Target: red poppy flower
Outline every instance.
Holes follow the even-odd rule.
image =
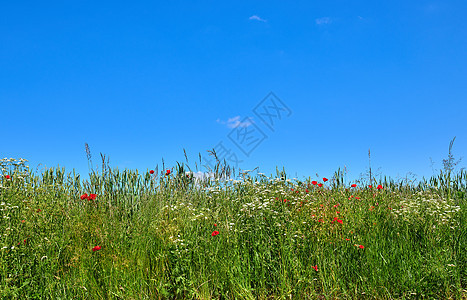
[[[363,245],[359,245],[360,250],[361,249],[364,249],[364,246]]]
[[[352,184],[351,187],[357,187],[357,185],[356,184]]]
[[[343,221],[339,219],[340,220],[337,220],[338,223],[343,224]]]
[[[101,250],[101,246],[94,246],[96,247],[92,248],[93,253],[94,252],[100,250]]]
[[[214,226],[217,226],[217,224],[214,224]]]
[[[150,170],[149,172],[150,174],[154,174],[154,170]]]
[[[361,198],[356,196],[355,198],[358,200]]]
[[[306,189],[305,192],[308,193],[309,193],[308,189]]]
[[[165,175],[170,175],[171,171],[169,169],[167,170]]]
[[[315,271],[319,271],[318,270],[317,264],[316,266],[312,266],[312,267]]]
[[[6,179],[10,179],[11,178],[10,175],[6,175],[4,176]]]
[[[378,191],[379,189],[383,189],[382,185],[378,185],[377,187]]]
[[[80,196],[81,200],[83,200],[88,198],[88,194],[86,193]]]
[[[349,241],[351,240],[347,238],[344,240]]]
[[[329,180],[327,178],[323,178],[323,182],[325,182]]]
[[[218,235],[220,232],[218,231],[213,231],[211,235],[214,236]]]
[[[312,181],[311,183],[314,185],[318,184],[317,183],[317,181]]]
[[[372,188],[372,185],[367,186],[370,188]]]
[[[319,183],[318,186],[321,187],[324,185],[321,183]]]
[[[88,200],[95,200],[97,195],[95,194],[91,194],[88,196]]]

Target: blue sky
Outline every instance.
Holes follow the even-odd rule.
[[[199,153],[208,158],[206,150],[221,144],[241,161],[239,168],[250,169],[256,167],[268,174],[283,166],[291,176],[331,176],[337,168],[346,166],[350,180],[358,177],[368,167],[368,148],[372,154],[372,167],[391,177],[404,176],[411,171],[420,177],[433,175],[430,156],[438,169],[442,167],[441,160],[446,157],[450,140],[457,135],[453,153],[458,157],[465,156],[467,147],[467,81],[467,1],[442,1],[231,1],[82,1],[70,3],[59,1],[34,2],[11,1],[3,3],[0,15],[0,99],[2,130],[0,142],[0,157],[28,158],[31,167],[60,165],[84,174],[88,172],[84,143],[89,143],[95,165],[101,152],[110,157],[110,166],[144,170],[154,168],[163,158],[169,167],[184,159],[183,148],[187,151],[192,167]],[[276,115],[271,129],[252,111],[267,104],[263,100],[272,91],[288,109]],[[239,132],[254,129],[261,137],[247,156],[233,141]]]

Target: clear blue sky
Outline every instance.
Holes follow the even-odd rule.
[[[331,176],[337,168],[346,166],[350,178],[357,178],[368,166],[368,148],[372,153],[372,166],[393,177],[411,172],[420,176],[431,176],[430,156],[435,162],[434,168],[442,168],[441,160],[447,156],[449,141],[457,135],[453,153],[458,157],[465,156],[467,147],[467,1],[218,1],[41,1],[5,1],[0,12],[0,98],[1,120],[0,157],[25,157],[34,168],[40,163],[48,167],[60,165],[84,173],[88,171],[84,142],[90,144],[95,165],[101,152],[109,156],[111,166],[144,170],[154,168],[163,158],[169,167],[184,159],[183,148],[187,150],[192,167],[199,153],[204,154],[220,142],[241,160],[240,168],[251,169],[259,165],[261,172],[270,173],[283,165],[291,176]],[[290,110],[275,120],[272,130],[252,111],[272,90]],[[232,131],[254,129],[263,133],[264,140],[246,156],[232,141]],[[251,116],[251,122],[241,122]]]

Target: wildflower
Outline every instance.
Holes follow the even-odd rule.
[[[165,176],[166,174],[167,176],[170,175],[171,172],[169,168],[168,170],[167,168]]]
[[[356,195],[355,199],[359,200],[360,198],[361,197],[357,197]]]
[[[211,235],[214,236],[218,235],[220,232],[218,231],[213,231]]]
[[[149,172],[150,174],[154,174],[154,170],[150,170]]]
[[[321,183],[319,183],[318,186],[321,187],[324,185]]]
[[[382,185],[378,185],[377,187],[378,191],[379,189],[383,189]]]
[[[81,197],[81,200],[87,199],[88,198],[88,194],[86,193],[82,195],[81,195],[80,199]]]
[[[318,271],[318,269],[317,265],[311,267],[316,271]]]
[[[217,224],[214,224],[214,226],[217,226]]]
[[[367,186],[370,188],[372,188],[372,185]]]
[[[304,191],[307,193],[309,193],[309,190],[307,189]]]
[[[352,184],[351,187],[357,187],[357,185],[356,184]]]
[[[91,194],[88,196],[88,200],[95,200],[97,195],[95,194]]]
[[[323,178],[323,182],[325,182],[329,180],[327,178]]]
[[[26,221],[25,220],[21,220],[21,223],[25,223]]]
[[[101,246],[96,246],[92,248],[92,251],[95,252],[99,250],[101,250]]]
[[[361,249],[364,249],[364,246],[362,245],[357,246]]]
[[[10,175],[6,175],[4,176],[6,179],[10,179],[11,178]]]
[[[321,219],[319,219],[318,222],[323,222],[323,220]]]
[[[341,224],[343,224],[343,221],[339,219],[336,221]]]
[[[349,241],[351,240],[347,238],[344,240]]]
[[[314,185],[318,184],[317,183],[317,181],[312,181],[311,183]]]

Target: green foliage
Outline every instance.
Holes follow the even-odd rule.
[[[229,169],[217,166],[212,177],[198,181],[186,164],[178,164],[169,175],[107,168],[101,173],[93,171],[85,182],[74,172],[66,173],[63,168],[47,169],[37,176],[29,171],[24,161],[2,160],[2,174],[0,180],[0,298],[181,299],[255,299],[290,298],[299,299],[352,298],[402,299],[421,298],[465,298],[467,294],[467,224],[466,201],[467,173],[462,170],[456,174],[443,172],[437,176],[417,183],[388,179],[374,183],[373,188],[361,185],[353,188],[346,185],[343,172],[339,169],[334,177],[320,187],[309,179],[302,181],[288,179],[284,170],[278,171],[276,177],[246,173],[233,180]]]

